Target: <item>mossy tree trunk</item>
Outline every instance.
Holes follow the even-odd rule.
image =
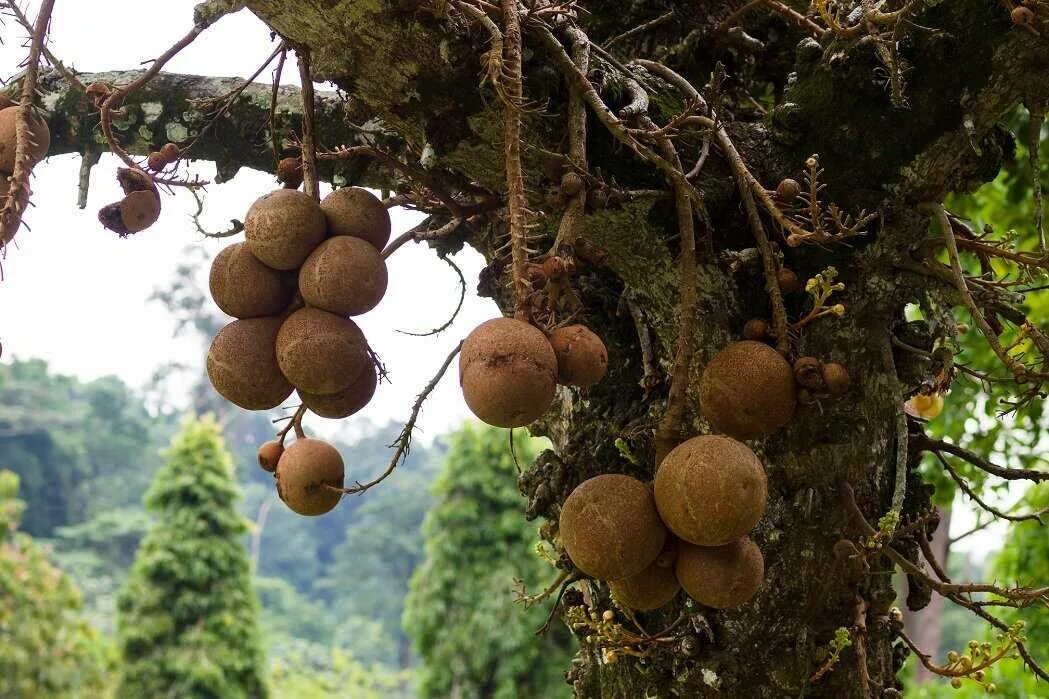
[[[649,630],[663,628],[684,613],[690,617],[673,644],[660,645],[643,658],[608,664],[586,650],[568,676],[582,697],[698,696],[892,696],[901,659],[886,618],[894,597],[888,563],[862,576],[833,554],[836,541],[861,537],[842,500],[847,483],[870,522],[889,511],[899,482],[907,484],[904,514],[928,508],[927,494],[917,477],[896,468],[907,449],[899,411],[904,393],[924,371],[894,355],[891,338],[908,302],[932,310],[955,302],[951,283],[912,272],[911,249],[927,235],[928,219],[917,208],[993,178],[1011,145],[997,121],[1024,99],[1044,103],[1049,93],[1049,49],[1044,38],[1011,27],[1008,12],[995,0],[929,1],[912,19],[932,31],[907,31],[899,50],[903,96],[894,95],[891,63],[881,42],[825,36],[818,41],[765,11],[746,16],[748,34],[717,32],[720,23],[744,1],[634,0],[589,4],[577,21],[596,45],[668,12],[673,14],[651,28],[614,43],[617,58],[657,58],[702,88],[721,62],[730,76],[722,88],[725,125],[753,174],[770,188],[783,177],[800,178],[806,157],[819,153],[827,197],[847,211],[881,210],[874,232],[847,245],[782,247],[786,263],[804,279],[834,265],[846,287],[839,298],[847,313],[809,325],[797,338],[796,353],[845,364],[854,382],[848,396],[800,411],[786,429],[753,445],[769,473],[769,507],[754,536],[765,556],[767,579],[756,599],[738,611],[717,613],[680,605],[643,619]],[[345,90],[345,102],[326,94],[319,124],[323,143],[359,143],[360,133],[344,123],[378,119],[397,136],[381,136],[385,148],[451,183],[453,191],[504,193],[501,105],[488,88],[477,89],[489,36],[447,14],[405,0],[249,0],[246,6],[294,46],[309,49],[315,78],[333,81]],[[678,231],[671,197],[608,197],[605,188],[586,211],[582,270],[574,282],[582,321],[604,337],[610,353],[610,376],[585,396],[566,390],[539,427],[555,444],[521,480],[530,516],[552,518],[574,485],[598,473],[619,471],[650,479],[654,467],[653,432],[664,407],[678,328]],[[719,349],[738,336],[746,319],[770,315],[759,258],[727,163],[715,149],[697,182],[709,220],[700,232],[695,377]],[[525,173],[541,251],[550,247],[564,208],[555,193],[564,167],[547,152],[567,154],[567,78],[525,23],[525,95],[543,110],[525,112]],[[625,190],[670,189],[662,177],[618,145],[591,112],[587,139],[589,171]],[[496,256],[506,228],[499,222],[462,227],[436,245],[440,251],[470,243],[493,261],[480,286],[508,308],[503,261]],[[202,140],[199,154],[231,164],[264,165],[267,146],[215,136]],[[847,650],[829,673],[812,684],[837,628],[862,626],[867,684],[855,649]],[[594,53],[591,76],[614,111],[630,100],[616,67]],[[231,113],[229,133],[255,133],[266,90],[253,90]],[[340,164],[340,178],[392,184],[394,173],[363,158]],[[664,124],[683,106],[670,87],[652,80],[651,115]],[[776,107],[760,116],[743,94],[748,89],[772,94]],[[83,131],[63,130],[60,113],[54,123],[70,149],[83,150]],[[690,391],[687,432],[707,432]],[[932,324],[911,344],[925,344],[936,333],[953,333],[953,323]],[[183,89],[220,92],[212,80],[189,78]],[[804,293],[786,298],[792,318],[806,311]],[[168,105],[185,95],[161,86],[155,97]],[[646,371],[646,343],[656,372]],[[146,141],[162,142],[160,125]]]

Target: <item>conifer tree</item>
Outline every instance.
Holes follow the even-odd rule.
[[[264,697],[263,658],[257,627],[258,602],[252,586],[249,559],[242,540],[247,527],[233,506],[237,496],[229,453],[224,449],[216,423],[210,418],[187,421],[181,434],[174,439],[165,465],[159,470],[144,501],[157,520],[140,546],[128,578],[118,600],[118,628],[123,657],[120,697],[161,697],[238,699]]]

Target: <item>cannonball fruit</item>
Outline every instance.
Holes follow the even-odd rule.
[[[16,129],[21,107],[17,106],[12,106],[0,110],[0,172],[13,173],[15,164],[17,143]],[[46,120],[35,110],[31,110],[29,120],[29,141],[28,145],[29,167],[34,165],[46,156],[50,143],[50,131]]]
[[[356,413],[369,403],[377,388],[377,374],[374,367],[370,363],[364,369],[359,377],[345,389],[334,394],[328,395],[320,395],[305,393],[299,390],[299,396],[308,409],[317,415],[325,418],[338,419],[348,417]]]
[[[846,393],[850,385],[850,378],[848,372],[841,364],[835,363],[825,363],[822,367],[823,381],[828,392],[832,394],[839,395]]]
[[[225,247],[215,258],[210,271],[209,284],[211,294],[215,302],[223,312],[237,318],[248,318],[275,315],[285,310],[291,301],[294,290],[294,277],[287,272],[277,271],[261,263],[251,252],[247,244],[242,242]]]
[[[525,426],[539,418],[549,407],[555,394],[558,369],[557,358],[549,341],[543,333],[528,323],[510,318],[497,318],[485,322],[472,331],[463,344],[459,358],[459,373],[460,383],[467,405],[478,418],[492,426],[508,428]]]
[[[159,151],[160,155],[162,156],[166,163],[170,164],[176,162],[180,157],[180,149],[177,144],[169,142],[164,144]]]
[[[284,450],[278,462],[276,470],[277,488],[279,496],[293,511],[301,515],[314,516],[323,514],[334,508],[342,498],[342,493],[332,488],[342,488],[344,483],[344,465],[342,457],[333,446],[319,439],[300,438]]]
[[[296,157],[286,157],[279,161],[277,169],[277,180],[284,185],[285,188],[296,189],[303,183],[303,172],[301,159]]]
[[[275,472],[279,460],[284,451],[283,443],[273,440],[265,443],[259,448],[258,455],[258,461],[259,465],[263,470],[271,473]]]
[[[159,172],[165,169],[169,163],[160,152],[154,151],[149,154],[147,158],[147,167],[155,172]]]
[[[648,611],[660,608],[672,600],[681,588],[673,566],[661,566],[654,562],[637,574],[623,579],[609,582],[609,587],[617,602],[631,609],[639,611]]]
[[[249,410],[267,410],[279,405],[292,393],[292,386],[281,371],[274,348],[281,325],[281,318],[268,317],[253,319],[237,320],[220,330],[211,344],[206,361],[208,376],[216,391],[230,402]]]
[[[776,198],[782,204],[792,205],[801,193],[801,186],[795,179],[787,178],[781,181],[777,187],[776,192]]]
[[[391,234],[391,222],[389,214],[383,202],[363,188],[350,187],[333,191],[322,201],[320,206],[327,221],[328,228],[332,236],[349,236],[362,239],[370,243],[378,250],[382,250],[388,242]]]
[[[381,300],[386,292],[388,281],[387,267],[378,250],[367,241],[347,236],[337,236],[324,241],[312,252],[303,265],[299,275],[299,291],[307,304],[341,315],[353,316],[362,314],[374,308]]]
[[[690,543],[705,546],[719,546],[740,538],[752,530],[764,513],[767,494],[767,480],[762,464],[752,450],[734,439],[717,435],[705,435],[692,438],[674,448],[664,459],[657,469],[654,486],[654,495],[659,513],[665,524],[676,536]]]
[[[763,437],[783,427],[792,417],[796,404],[794,379],[791,365],[770,346],[756,341],[738,341],[730,344],[715,356],[705,368],[701,377],[700,398],[702,415],[718,430],[733,438],[743,440]]]
[[[326,236],[326,230],[324,214],[312,197],[298,190],[281,189],[262,196],[250,207],[244,222],[247,243],[253,255],[266,265],[276,270],[291,270],[300,267],[309,255]]]
[[[742,334],[744,339],[756,341],[763,341],[769,338],[770,334],[770,328],[768,322],[763,319],[756,318],[747,321],[744,326]]]
[[[588,575],[601,580],[618,580],[638,574],[655,561],[663,549],[667,534],[658,512],[649,486],[632,477],[616,474],[604,474],[589,479],[577,486],[562,505],[559,523],[560,539],[575,566]]]
[[[1010,15],[1012,23],[1017,26],[1028,25],[1034,22],[1035,18],[1035,14],[1031,9],[1022,6],[1018,6],[1011,11]]]
[[[718,609],[727,609],[737,607],[748,601],[757,591],[764,577],[764,563],[762,555],[756,544],[750,538],[743,538],[719,547],[705,547],[683,544],[679,548],[676,564],[677,579],[687,594],[701,604]]]
[[[608,363],[607,350],[601,338],[584,326],[577,324],[557,328],[550,333],[549,340],[557,358],[559,383],[586,388],[598,383],[606,374]]]
[[[801,284],[797,274],[788,268],[781,268],[777,274],[777,279],[780,290],[784,293],[793,293],[801,289]]]
[[[293,312],[282,324],[276,338],[276,354],[280,370],[296,388],[309,394],[330,395],[346,389],[361,373],[370,360],[367,343],[362,332],[352,320],[316,308],[306,307]]]

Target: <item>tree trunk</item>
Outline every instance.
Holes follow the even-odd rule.
[[[906,485],[903,517],[928,510],[927,492],[911,469],[900,403],[924,368],[895,353],[890,339],[908,303],[951,305],[955,292],[949,282],[910,272],[910,249],[927,235],[928,220],[915,206],[992,179],[1010,142],[995,123],[1021,100],[1049,97],[1049,52],[1044,39],[1011,27],[1008,12],[991,0],[930,1],[912,20],[936,31],[910,31],[900,48],[906,85],[894,105],[886,80],[885,45],[864,38],[815,40],[767,12],[754,12],[746,27],[764,42],[759,52],[746,34],[719,32],[716,27],[744,1],[635,0],[593,4],[577,20],[596,45],[670,11],[662,24],[614,42],[618,58],[657,57],[701,88],[723,62],[732,77],[721,90],[726,128],[753,174],[770,189],[783,177],[799,178],[808,155],[819,153],[829,200],[850,212],[878,209],[882,215],[872,234],[838,246],[781,247],[786,264],[805,279],[835,265],[846,289],[835,297],[847,313],[808,325],[796,341],[796,353],[844,364],[853,380],[847,396],[800,410],[786,429],[752,444],[769,476],[769,506],[753,537],[763,552],[767,575],[758,596],[736,611],[711,611],[684,599],[640,620],[652,632],[685,617],[670,643],[653,644],[642,656],[609,663],[585,644],[568,677],[578,697],[700,696],[837,698],[894,696],[902,654],[893,646],[891,563],[876,557],[873,570],[857,572],[839,542],[862,537],[843,500],[846,485],[854,489],[859,507],[871,523],[890,511],[899,486]],[[575,484],[602,472],[623,472],[650,480],[654,465],[653,431],[663,411],[679,326],[678,229],[672,201],[665,178],[612,138],[591,110],[586,124],[590,197],[574,286],[580,320],[602,336],[609,349],[609,376],[586,395],[562,388],[554,409],[534,427],[555,445],[521,479],[530,515],[552,519]],[[436,11],[412,1],[249,0],[246,5],[293,46],[308,47],[315,77],[337,83],[347,93],[338,113],[322,112],[319,125],[325,145],[362,139],[344,120],[377,119],[397,136],[384,139],[384,148],[460,192],[491,202],[505,190],[501,104],[490,90],[475,90],[490,36],[441,2]],[[728,162],[715,150],[696,183],[704,203],[696,284],[700,297],[690,386],[696,386],[702,367],[754,317],[770,317],[765,281]],[[564,208],[556,193],[567,159],[565,137],[569,78],[533,24],[525,22],[525,96],[543,109],[524,110],[526,176],[535,228],[533,246],[543,252],[552,246]],[[454,234],[433,243],[440,252],[470,243],[492,260],[479,288],[507,307],[503,224],[494,217],[457,226]],[[594,47],[590,75],[614,113],[629,101],[630,78]],[[403,178],[377,161],[361,157],[339,171],[344,178],[404,186]],[[652,118],[664,125],[684,103],[669,85],[648,76]],[[810,679],[826,664],[830,642],[840,626],[851,630],[854,643],[816,682]],[[767,119],[755,112],[742,89],[771,89],[777,104]],[[259,165],[267,151],[239,143],[222,155],[227,162]],[[690,388],[685,436],[709,432]],[[584,582],[588,601],[607,609],[607,587]],[[804,293],[786,298],[792,319],[809,310]],[[202,139],[201,153],[215,153],[221,143],[217,134]],[[925,340],[954,326],[910,328]],[[563,608],[584,604],[582,595],[568,594]],[[436,212],[435,225],[452,217]]]

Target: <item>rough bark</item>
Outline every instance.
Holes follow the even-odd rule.
[[[842,486],[849,483],[872,522],[890,509],[897,473],[900,401],[909,376],[889,341],[906,303],[953,299],[951,285],[903,269],[911,247],[926,235],[927,220],[914,206],[993,178],[1010,143],[996,121],[1022,100],[1049,97],[1049,53],[1044,39],[1011,28],[1006,10],[991,0],[933,2],[913,20],[936,31],[911,31],[901,50],[907,62],[906,107],[893,105],[883,80],[884,58],[868,40],[815,40],[760,11],[747,26],[766,41],[759,59],[712,29],[742,3],[636,0],[593,6],[578,21],[597,43],[671,10],[675,17],[652,30],[617,42],[618,56],[658,57],[701,87],[720,60],[743,82],[771,85],[780,97],[767,120],[743,108],[727,111],[727,128],[753,172],[767,185],[800,173],[805,156],[820,153],[830,198],[848,209],[881,209],[880,229],[849,247],[783,249],[788,263],[804,279],[833,264],[842,272],[846,316],[807,327],[796,350],[846,365],[854,384],[846,398],[801,411],[787,428],[753,446],[766,465],[770,484],[768,510],[754,535],[766,560],[766,582],[755,600],[734,612],[713,612],[686,602],[642,617],[647,629],[662,628],[683,613],[691,617],[677,643],[610,665],[586,648],[568,675],[578,696],[868,697],[896,687],[900,657],[885,618],[894,598],[888,562],[858,582],[834,553],[834,542],[860,536],[841,503]],[[345,124],[374,119],[398,135],[386,144],[405,158],[434,153],[427,165],[497,194],[504,189],[500,102],[476,85],[488,36],[413,1],[248,0],[247,7],[292,45],[308,46],[316,77],[337,83],[346,97],[325,96],[318,126],[324,143],[353,142],[360,132]],[[677,228],[670,199],[651,197],[589,206],[583,238],[594,254],[575,282],[583,322],[603,336],[610,351],[610,376],[586,395],[562,388],[555,409],[535,427],[555,444],[521,479],[530,515],[556,519],[559,504],[580,481],[604,471],[652,477],[652,433],[664,406],[667,381],[650,391],[634,316],[650,327],[659,369],[670,372],[678,327]],[[728,165],[715,153],[698,183],[711,224],[703,233],[697,283],[700,298],[693,377],[750,317],[768,316],[764,283]],[[565,153],[566,80],[550,63],[550,55],[526,28],[525,97],[545,110],[525,115],[527,182],[540,223],[538,247],[550,246],[561,210],[542,196],[556,187],[562,173],[538,149]],[[186,128],[185,100],[227,84],[207,79],[168,76],[141,95],[140,118],[125,128],[131,150],[141,153]],[[197,155],[218,160],[227,174],[237,166],[273,167],[262,133],[264,87],[252,87],[227,122],[203,138]],[[631,189],[668,189],[663,179],[619,148],[590,115],[589,170]],[[853,626],[858,596],[867,602],[865,644],[871,689],[862,686],[855,652],[847,650],[829,675],[810,683],[836,628]],[[98,148],[90,111],[67,95],[53,103],[60,150]],[[492,259],[491,278],[505,266],[496,253],[505,226],[494,223],[458,234]],[[654,80],[653,115],[666,121],[682,102],[668,87]],[[914,474],[909,475],[904,513],[927,508],[927,494]],[[708,432],[691,395],[688,426],[693,433]],[[294,129],[293,93],[284,91],[285,129]],[[502,284],[481,284],[509,309]],[[616,108],[619,92],[613,80],[602,95]],[[367,175],[360,166],[339,173],[351,182]],[[805,299],[791,297],[787,309],[797,316]],[[159,117],[148,121],[152,102],[163,106]],[[591,591],[598,600],[607,593],[595,583]]]

